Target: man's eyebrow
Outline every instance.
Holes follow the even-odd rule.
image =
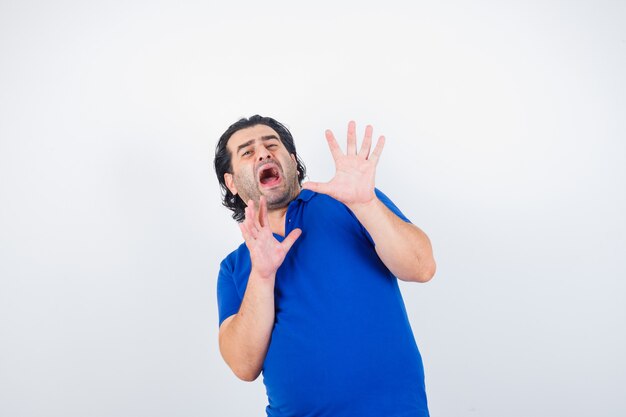
[[[252,139],[242,144],[237,147],[237,153],[239,153],[242,149],[247,147],[254,143],[256,139]],[[271,139],[279,140],[279,138],[275,135],[265,135],[267,136],[263,136],[260,138],[262,141],[273,140]]]
[[[237,147],[237,153],[238,153],[244,148],[254,143],[256,139],[252,139],[242,144]]]
[[[266,135],[261,137],[261,140],[265,141],[273,139],[279,140],[279,138],[275,135]]]

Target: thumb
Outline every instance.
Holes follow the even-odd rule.
[[[290,232],[284,240],[283,239],[282,245],[285,250],[285,252],[288,252],[295,242],[300,236],[302,234],[302,230],[300,229],[294,229],[294,230]]]
[[[325,194],[328,194],[329,189],[328,184],[329,183],[322,183],[309,181],[302,184],[302,188],[304,189],[308,189],[314,192]]]

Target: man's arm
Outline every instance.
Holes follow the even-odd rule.
[[[275,317],[274,293],[275,275],[290,248],[301,233],[300,229],[295,229],[281,243],[275,239],[270,229],[265,198],[261,197],[259,213],[255,211],[253,201],[249,202],[245,212],[245,221],[239,225],[250,253],[252,267],[243,300],[238,312],[222,322],[219,332],[219,345],[222,356],[238,378],[247,381],[254,381],[260,374],[267,351]]]
[[[354,205],[349,207],[371,236],[375,244],[375,250],[382,261],[393,274],[398,278],[405,281],[428,282],[434,275],[436,268],[430,241],[427,235],[416,226],[401,219],[387,207],[376,197],[370,202],[362,205]]]
[[[225,361],[238,378],[247,381],[254,381],[261,372],[262,366],[267,350],[274,321],[274,276],[268,277],[262,277],[253,270],[250,275],[243,300],[238,312],[223,321],[219,331],[219,343],[220,351]]]
[[[342,152],[332,132],[326,130],[326,138],[336,166],[335,176],[327,183],[306,182],[303,188],[329,195],[348,206],[368,232],[374,241],[378,256],[394,275],[403,280],[425,282],[431,279],[436,269],[430,242],[425,233],[415,226],[400,219],[379,200],[375,193],[375,171],[385,140],[384,135],[379,138],[374,149],[370,154],[373,130],[371,126],[366,127],[364,139],[361,147],[357,154],[355,123],[351,121],[348,126],[348,137],[346,155]]]

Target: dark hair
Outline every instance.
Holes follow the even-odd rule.
[[[298,180],[301,185],[306,173],[306,169],[304,164],[300,159],[297,154],[293,138],[288,129],[281,123],[269,117],[263,117],[259,115],[255,115],[249,118],[242,118],[230,126],[221,136],[217,144],[215,153],[214,166],[215,170],[222,193],[223,205],[233,211],[232,218],[239,222],[243,221],[246,205],[242,199],[237,195],[233,195],[227,187],[224,178],[225,173],[233,173],[232,167],[231,154],[227,147],[228,141],[233,134],[239,130],[259,125],[264,125],[268,126],[277,132],[282,143],[290,154],[294,155],[296,160],[298,175]]]

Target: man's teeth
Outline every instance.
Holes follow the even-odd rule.
[[[279,173],[277,169],[273,167],[266,169],[261,172],[259,178],[261,181],[266,180],[272,178],[277,178],[279,177]]]

